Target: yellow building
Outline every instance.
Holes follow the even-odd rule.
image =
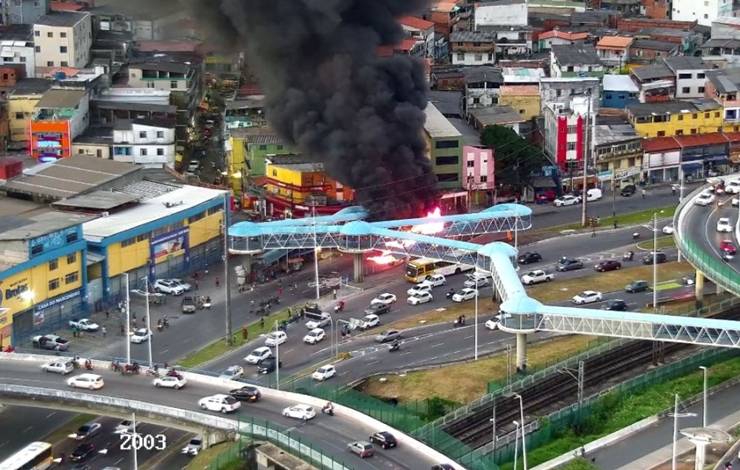
[[[102,258],[100,277],[105,298],[111,299],[125,292],[123,274],[128,272],[130,286],[141,288],[146,277],[152,282],[158,278],[186,276],[190,271],[203,269],[219,260],[223,252],[224,206],[230,202],[226,191],[192,186],[173,186],[149,182],[146,188],[154,194],[138,204],[85,223],[83,228],[90,252]]]
[[[81,315],[85,310],[87,276],[84,267],[86,263],[86,245],[82,235],[81,223],[89,217],[65,213],[48,211],[31,217],[7,214],[7,209],[12,209],[25,204],[4,198],[0,203],[3,207],[0,223],[0,320],[0,346],[21,345],[38,329],[43,329],[47,332],[64,326],[65,318],[71,315]]]
[[[10,137],[10,142],[25,142],[29,140],[30,128],[30,122],[36,106],[45,92],[49,89],[52,83],[50,80],[42,79],[24,79],[17,82],[16,86],[12,93],[8,96],[7,101],[9,119]]]
[[[721,105],[712,100],[699,100],[673,101],[635,104],[627,106],[627,115],[630,122],[641,137],[679,136],[720,132],[723,126],[723,110]]]
[[[500,87],[499,104],[509,106],[518,112],[525,120],[529,120],[540,115],[541,109],[541,101],[539,89],[538,85],[506,85]]]

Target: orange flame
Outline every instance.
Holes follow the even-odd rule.
[[[368,260],[379,265],[390,265],[398,261],[398,259],[386,251],[381,251],[381,254],[377,256],[368,257]]]
[[[433,223],[423,224],[412,227],[411,231],[417,233],[426,235],[430,235],[438,233],[444,230],[444,222],[435,222]],[[431,212],[427,214],[426,218],[436,218],[441,217],[441,209],[438,207]]]

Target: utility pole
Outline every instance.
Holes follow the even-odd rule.
[[[152,348],[153,336],[151,328],[150,312],[149,299],[149,290],[148,271],[145,277],[145,293],[146,311],[147,330],[148,340],[147,338],[148,351],[149,367],[153,369],[153,361]]]
[[[231,291],[230,272],[228,262],[228,251],[229,247],[228,240],[229,202],[228,193],[224,195],[223,218],[222,226],[223,230],[224,238],[223,254],[224,272],[225,306],[225,315],[226,337],[227,344],[233,345],[232,321],[231,314]]]
[[[125,297],[126,317],[125,339],[126,349],[126,356],[127,364],[131,364],[131,357],[130,334],[130,307],[129,284],[129,274],[124,272],[125,285],[126,293]]]
[[[591,90],[587,89],[586,94],[588,100],[585,126],[584,131],[584,142],[583,165],[583,170],[582,191],[581,195],[582,199],[582,214],[581,223],[584,228],[587,224],[587,202],[588,164],[589,142],[591,110],[591,105],[592,101],[591,96]]]
[[[316,215],[315,211],[316,205],[315,200],[312,204],[312,219],[313,231],[314,253],[315,289],[315,294],[317,302],[320,298],[319,271],[319,265],[318,261],[319,251],[317,239],[316,224]]]

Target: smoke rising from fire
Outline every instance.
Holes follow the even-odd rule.
[[[300,151],[322,161],[329,176],[357,190],[359,202],[371,211],[375,217],[416,216],[426,213],[436,202],[436,180],[431,163],[425,155],[425,143],[422,133],[425,117],[427,87],[422,64],[409,57],[377,57],[377,46],[397,44],[404,36],[396,18],[421,11],[429,0],[224,0],[212,1],[192,0],[189,5],[197,10],[194,16],[206,26],[210,40],[217,34],[221,43],[239,49],[247,49],[250,66],[259,77],[267,98],[267,118],[281,137]]]

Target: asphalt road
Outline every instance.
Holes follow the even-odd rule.
[[[3,425],[0,429],[0,462],[31,442],[40,439],[69,422],[76,414],[61,411],[27,407],[3,406],[0,416],[0,421]]]
[[[366,461],[349,454],[346,448],[347,443],[354,440],[365,439],[372,433],[381,430],[368,427],[345,419],[338,415],[332,417],[320,414],[316,418],[306,423],[282,417],[282,409],[295,403],[270,399],[264,399],[254,404],[243,404],[240,410],[229,415],[232,419],[247,419],[251,418],[268,420],[288,431],[295,437],[315,443],[317,447],[358,469],[396,468],[403,469],[420,469],[427,468],[436,463],[414,449],[402,446],[387,451],[378,448],[374,457]],[[197,402],[200,398],[217,393],[224,393],[229,389],[191,383],[179,391],[153,388],[151,384],[151,378],[146,376],[125,376],[106,370],[96,370],[105,379],[105,386],[101,391],[90,392],[99,395],[120,397],[200,412]],[[67,377],[43,372],[33,364],[5,361],[0,363],[0,382],[7,384],[14,384],[53,389],[70,390],[65,382]]]

